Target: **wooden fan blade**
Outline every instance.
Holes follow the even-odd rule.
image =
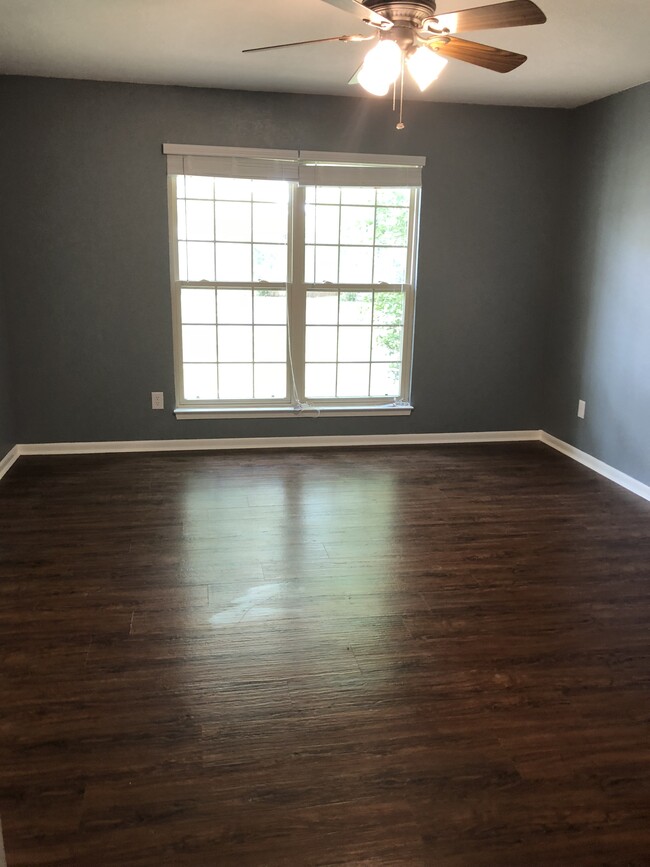
[[[490,46],[468,41],[453,36],[444,38],[448,41],[432,42],[428,46],[442,56],[459,60],[500,73],[507,73],[517,68],[527,60],[526,56]]]
[[[305,45],[338,41],[343,42],[361,42],[377,38],[373,35],[368,36],[356,35],[345,35],[341,36],[303,41],[291,43],[267,46],[243,50],[242,53],[250,53],[277,49]]]
[[[323,1],[344,11],[354,15],[364,21],[385,30],[391,28],[393,25],[391,21],[378,13],[363,5],[355,0],[323,0]]]
[[[542,24],[547,20],[545,15],[536,4],[528,0],[509,0],[511,1],[436,16],[438,23],[437,29],[446,29],[451,33],[483,30]]]

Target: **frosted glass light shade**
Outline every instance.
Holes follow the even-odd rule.
[[[370,70],[366,69],[365,64],[359,72],[357,78],[360,85],[368,92],[374,95],[381,96],[385,96],[388,92],[391,83]]]
[[[395,42],[389,39],[382,39],[375,47],[368,52],[358,76],[358,81],[367,91],[376,95],[385,95],[391,85],[400,74],[402,58],[401,50]]]
[[[436,80],[447,65],[448,61],[427,47],[421,45],[407,60],[407,65],[410,73],[421,91],[425,90]]]

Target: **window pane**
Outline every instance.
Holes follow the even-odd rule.
[[[315,283],[329,282],[334,283],[338,282],[338,258],[339,252],[338,247],[318,246],[307,245],[305,252],[306,257],[305,278],[305,282],[314,284]],[[316,268],[314,274],[314,249],[316,254]]]
[[[274,290],[262,289],[254,291],[254,320],[256,324],[285,324],[287,315],[287,305],[286,292],[281,290]]]
[[[254,331],[254,358],[255,362],[286,362],[287,332],[285,326],[255,326]]]
[[[375,192],[374,188],[362,187],[345,187],[341,189],[341,200],[343,204],[361,204],[374,205],[375,201]]]
[[[337,393],[337,397],[365,397],[369,396],[369,382],[370,364],[338,364]]]
[[[322,397],[335,397],[336,389],[336,364],[311,364],[307,363],[305,367],[305,386],[306,396],[311,398]]]
[[[321,325],[331,324],[335,325],[338,321],[339,294],[335,292],[308,292],[306,304],[306,320],[307,324]]]
[[[183,364],[184,390],[184,398],[187,400],[209,400],[218,398],[217,364]]]
[[[400,391],[401,366],[399,363],[387,364],[377,364],[373,363],[371,366],[371,379],[370,396],[382,396],[395,397],[399,396]]]
[[[248,324],[252,322],[252,292],[249,290],[237,290],[219,289],[217,292],[217,311],[219,324]]]
[[[287,394],[286,384],[287,370],[285,364],[254,364],[254,398],[281,399],[286,398]]]
[[[210,201],[196,201],[188,200],[185,202],[187,238],[195,241],[206,240],[210,241],[214,240],[214,216],[213,203]]]
[[[391,188],[381,188],[377,190],[377,205],[390,205],[410,207],[410,189],[406,188],[395,189]]]
[[[220,364],[218,365],[219,371],[219,397],[222,399],[236,399],[247,400],[253,398],[253,364]]]
[[[251,242],[251,229],[252,211],[250,203],[234,202],[219,202],[215,203],[216,227],[216,239],[222,241],[228,241]]]
[[[322,244],[339,244],[339,206],[313,206],[307,205],[305,216],[305,238],[307,242]]]
[[[384,282],[390,284],[403,284],[406,279],[407,248],[375,248],[375,258],[374,283]]]
[[[177,237],[179,239],[187,239],[185,211],[185,201],[180,199],[177,203]]]
[[[183,288],[181,291],[181,318],[183,323],[216,323],[215,294],[214,289],[203,289]]]
[[[250,201],[251,197],[252,181],[244,179],[226,178],[216,178],[214,184],[215,198],[229,200]]]
[[[336,361],[337,355],[337,328],[334,326],[321,327],[317,326],[308,326],[306,329],[306,339],[305,356],[307,361],[316,362],[332,362]]]
[[[180,175],[176,177],[176,192],[177,198],[185,198],[185,179],[184,175]]]
[[[372,301],[373,295],[369,292],[343,292],[340,296],[340,324],[345,325],[357,325],[370,324],[372,315]]]
[[[373,330],[372,353],[372,361],[400,361],[402,350],[402,326],[388,326],[386,327],[375,327]]]
[[[253,199],[257,202],[275,202],[288,204],[289,196],[289,183],[285,181],[254,180],[252,183]]]
[[[256,244],[253,248],[253,279],[256,281],[261,280],[273,283],[284,283],[287,279],[287,249],[286,245],[266,245]]]
[[[217,280],[221,282],[250,282],[252,277],[251,270],[251,248],[249,244],[216,243],[217,269]]]
[[[338,358],[339,362],[360,361],[370,361],[371,327],[363,327],[345,326],[340,328],[339,334],[338,353]]]
[[[316,187],[316,202],[319,204],[340,204],[340,189],[337,187],[324,186],[326,187]]]
[[[253,204],[253,240],[257,242],[270,242],[286,244],[288,228],[288,214],[286,206],[271,204],[257,204]]]
[[[408,242],[408,219],[409,213],[407,209],[403,208],[385,208],[377,208],[377,220],[376,243],[383,246],[406,246]]]
[[[253,362],[252,345],[252,326],[219,326],[218,328],[218,348],[219,362]]]
[[[187,256],[188,260],[187,271],[187,279],[190,281],[198,281],[202,280],[215,281],[215,245],[207,242],[187,242]]]
[[[358,244],[361,245],[372,245],[374,238],[374,226],[375,212],[374,208],[362,207],[341,207],[341,243],[348,245]]]
[[[183,325],[182,330],[182,353],[184,362],[217,362],[216,330],[216,326],[204,325]]]
[[[185,195],[187,199],[213,199],[214,195],[214,181],[212,178],[199,176],[185,176]]]
[[[322,282],[337,282],[339,269],[339,252],[337,247],[321,246],[316,246],[316,265],[315,278],[317,283]]]
[[[362,283],[369,284],[373,282],[373,270],[372,266],[373,258],[373,247],[340,247],[340,273],[338,282],[343,283]]]
[[[376,292],[375,297],[373,319],[374,324],[403,324],[404,310],[405,296],[400,292]]]
[[[181,241],[178,245],[178,258],[179,280],[188,280],[187,271],[187,245],[185,241]]]

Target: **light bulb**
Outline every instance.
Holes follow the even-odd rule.
[[[358,75],[358,81],[367,91],[376,95],[386,95],[391,84],[397,79],[401,71],[402,53],[397,43],[389,39],[382,39],[366,56],[362,67]]]
[[[421,91],[429,87],[432,82],[437,79],[446,66],[448,61],[427,47],[421,45],[407,60],[408,69]]]

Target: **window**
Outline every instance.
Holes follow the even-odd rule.
[[[410,413],[410,371],[414,310],[414,279],[421,159],[356,157],[289,152],[247,151],[167,145],[169,182],[171,256],[177,400],[177,415],[184,418],[208,415]]]

